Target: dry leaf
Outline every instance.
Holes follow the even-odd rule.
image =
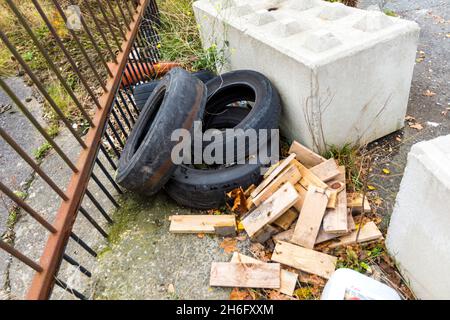
[[[405,117],[405,120],[408,121],[416,121],[415,117],[411,116],[410,117],[409,115]]]
[[[237,288],[233,288],[233,289],[230,294],[230,300],[253,300],[253,298],[251,294],[250,294],[248,290],[241,290]]]
[[[220,245],[221,249],[222,247],[226,253],[231,253],[237,251],[236,244],[237,244],[237,240],[232,238],[225,238]]]
[[[204,233],[198,233],[197,236],[198,238],[203,239],[205,235]]]
[[[248,211],[247,206],[246,204],[247,200],[245,196],[244,191],[241,187],[239,187],[227,193],[227,196],[232,199],[234,199],[233,205],[231,209],[234,212],[240,214],[240,215],[245,213]]]
[[[292,299],[288,296],[283,294],[276,290],[270,290],[268,293],[267,298],[271,300],[290,300]]]
[[[371,185],[368,185],[367,188],[372,191],[375,190],[377,189],[373,186]]]
[[[417,123],[413,124],[409,124],[409,127],[415,129],[419,131],[423,129],[423,127],[420,123]]]
[[[384,174],[390,174],[390,170],[386,168],[383,168],[382,170]]]
[[[267,256],[264,245],[263,245],[259,243],[252,243],[249,249],[252,254],[259,260],[266,262],[270,260],[270,257]]]
[[[437,94],[433,92],[428,89],[423,93],[424,96],[431,97]]]

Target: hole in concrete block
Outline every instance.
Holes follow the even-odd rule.
[[[335,20],[340,19],[350,14],[350,9],[344,5],[340,3],[331,3],[328,5],[323,7],[320,11],[318,15],[318,17],[324,20],[328,20],[331,21]]]
[[[360,30],[364,32],[375,32],[388,27],[392,25],[393,21],[383,13],[377,12],[373,12],[375,13],[368,14],[362,18],[353,25],[353,28]]]
[[[313,33],[309,34],[305,41],[305,47],[309,50],[314,52],[319,53],[329,50],[342,44],[340,40],[335,37],[331,32],[324,30],[320,30],[322,31],[317,31]]]

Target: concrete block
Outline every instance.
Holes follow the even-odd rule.
[[[398,194],[388,230],[386,242],[387,249],[396,261],[403,275],[407,280],[417,297],[421,299],[450,299],[450,165],[450,134],[428,141],[415,144],[408,155],[408,161]]]
[[[363,144],[374,140],[401,128],[406,111],[420,27],[414,22],[387,16],[381,12],[367,11],[318,0],[200,0],[194,3],[194,12],[200,28],[203,44],[206,48],[214,44],[224,51],[226,62],[223,71],[242,69],[253,69],[266,75],[278,88],[284,105],[281,126],[283,133],[290,138],[298,140],[317,151],[322,151],[326,145]]]

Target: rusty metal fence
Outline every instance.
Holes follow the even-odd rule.
[[[48,185],[62,199],[54,221],[48,221],[5,184],[0,181],[0,191],[48,231],[48,238],[39,262],[32,260],[5,241],[0,240],[0,247],[35,271],[26,299],[49,299],[55,284],[81,299],[87,298],[74,288],[70,288],[57,274],[62,260],[76,266],[80,272],[90,277],[92,273],[64,252],[70,238],[77,243],[95,258],[98,254],[71,230],[79,211],[103,237],[107,237],[107,233],[86,209],[80,205],[86,195],[109,224],[114,222],[87,187],[91,178],[116,208],[120,206],[93,171],[94,165],[98,167],[118,194],[122,192],[107,169],[107,165],[116,170],[116,162],[127,137],[139,113],[134,103],[132,93],[134,86],[149,81],[158,75],[155,69],[159,60],[157,27],[159,23],[158,9],[155,0],[51,0],[54,11],[67,26],[70,22],[65,10],[68,5],[76,5],[82,10],[79,16],[80,30],[68,29],[71,43],[76,47],[77,57],[67,47],[67,40],[62,40],[54,25],[54,17],[49,17],[43,8],[41,0],[30,0],[76,77],[88,98],[87,102],[82,102],[55,63],[51,52],[41,41],[17,5],[17,1],[5,0],[7,6],[43,58],[49,69],[67,93],[89,128],[84,136],[75,129],[70,120],[61,109],[6,32],[0,29],[0,38],[16,61],[31,80],[36,88],[82,148],[77,162],[72,162],[67,155],[2,78],[0,78],[0,86],[71,170],[72,175],[66,188],[60,188],[39,165],[4,129],[0,127],[0,136]],[[93,49],[89,52],[86,48],[87,44]],[[98,154],[105,160],[104,164]]]

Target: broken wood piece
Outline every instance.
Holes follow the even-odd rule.
[[[268,224],[258,231],[251,237],[251,241],[256,242],[263,244],[273,236],[278,233],[279,233],[279,229],[269,224]]]
[[[298,218],[294,232],[290,242],[300,245],[306,248],[313,249],[325,212],[328,198],[324,190],[311,186],[310,186],[305,198],[302,209]]]
[[[300,180],[301,176],[299,171],[295,165],[291,164],[284,170],[268,185],[255,197],[251,199],[255,205],[258,206],[264,201],[270,197],[275,191],[279,189],[280,186],[289,181],[293,186]]]
[[[332,233],[344,233],[348,232],[347,225],[347,200],[346,191],[345,189],[338,193],[337,198],[336,207],[333,209],[328,209],[323,218],[323,228],[325,232]],[[341,182],[345,183],[345,166],[339,166],[340,175],[337,180]]]
[[[383,238],[382,234],[373,221],[371,221],[362,226],[357,242],[360,243],[379,239]],[[334,248],[339,246],[343,246],[351,244],[356,243],[356,239],[358,231],[357,229],[349,234],[339,237],[328,246],[330,248]]]
[[[321,180],[324,182],[330,181],[336,177],[340,174],[338,166],[335,160],[333,159],[329,159],[325,161],[309,169],[309,170]]]
[[[349,209],[350,207],[353,211],[362,212],[363,204],[362,205],[363,199],[363,195],[360,193],[349,193],[347,196],[347,205]],[[364,200],[364,212],[371,212],[371,209],[370,204],[366,196]]]
[[[282,160],[278,166],[272,171],[270,175],[259,184],[256,188],[256,189],[251,192],[251,197],[254,198],[262,191],[263,191],[265,187],[269,185],[278,175],[280,173],[291,164],[291,161],[295,159],[295,154],[291,154],[293,155],[289,155],[286,159]]]
[[[294,140],[290,147],[289,152],[289,153],[293,153],[296,155],[296,159],[300,161],[303,165],[309,168],[313,167],[325,161],[326,161],[326,159]]]
[[[302,164],[296,160],[293,160],[293,162],[297,167],[302,177],[300,181],[300,184],[307,189],[310,185],[312,185],[323,189],[327,189],[328,185],[321,180],[313,173]]]
[[[297,218],[299,214],[297,210],[293,208],[290,208],[283,214],[277,219],[273,222],[273,224],[278,226],[284,230],[287,230],[291,225]]]
[[[323,277],[328,279],[334,271],[337,260],[336,257],[319,252],[282,241],[278,241],[272,255],[271,260],[284,264],[303,271]]]
[[[330,190],[334,190],[332,191],[338,193],[342,191],[346,188],[346,187],[345,183],[337,180],[333,180],[328,182],[327,183],[328,187],[329,185]]]
[[[271,196],[258,207],[251,212],[242,220],[242,224],[247,233],[251,237],[259,230],[263,228],[263,226],[274,221],[290,208],[299,198],[298,194],[291,183],[287,182]]]
[[[228,234],[232,234],[236,232],[236,224],[235,215],[174,215],[169,218],[171,222],[170,225],[169,231],[173,233],[214,233],[218,232],[223,235],[227,235],[226,232],[231,232]]]
[[[327,209],[334,209],[336,207],[337,199],[337,194],[339,194],[335,191],[333,191],[327,190],[328,198]]]
[[[285,231],[279,233],[273,236],[272,238],[275,242],[280,241],[290,242],[291,239],[294,233],[295,227],[295,226]]]
[[[281,284],[281,268],[279,263],[246,263],[212,262],[211,266],[210,281],[210,286],[233,287],[260,288],[264,288],[279,289]]]
[[[294,292],[296,286],[298,275],[297,273],[291,272],[287,270],[281,269],[280,278],[280,286],[279,291],[284,294],[292,296]],[[234,251],[232,258],[230,262],[235,263],[266,263],[256,259],[239,253]]]
[[[328,233],[323,230],[323,226],[321,226],[315,243],[316,245],[342,236],[342,234],[340,233]],[[350,211],[348,211],[347,220],[347,228],[349,232],[350,232],[356,229],[355,223],[352,215]]]

